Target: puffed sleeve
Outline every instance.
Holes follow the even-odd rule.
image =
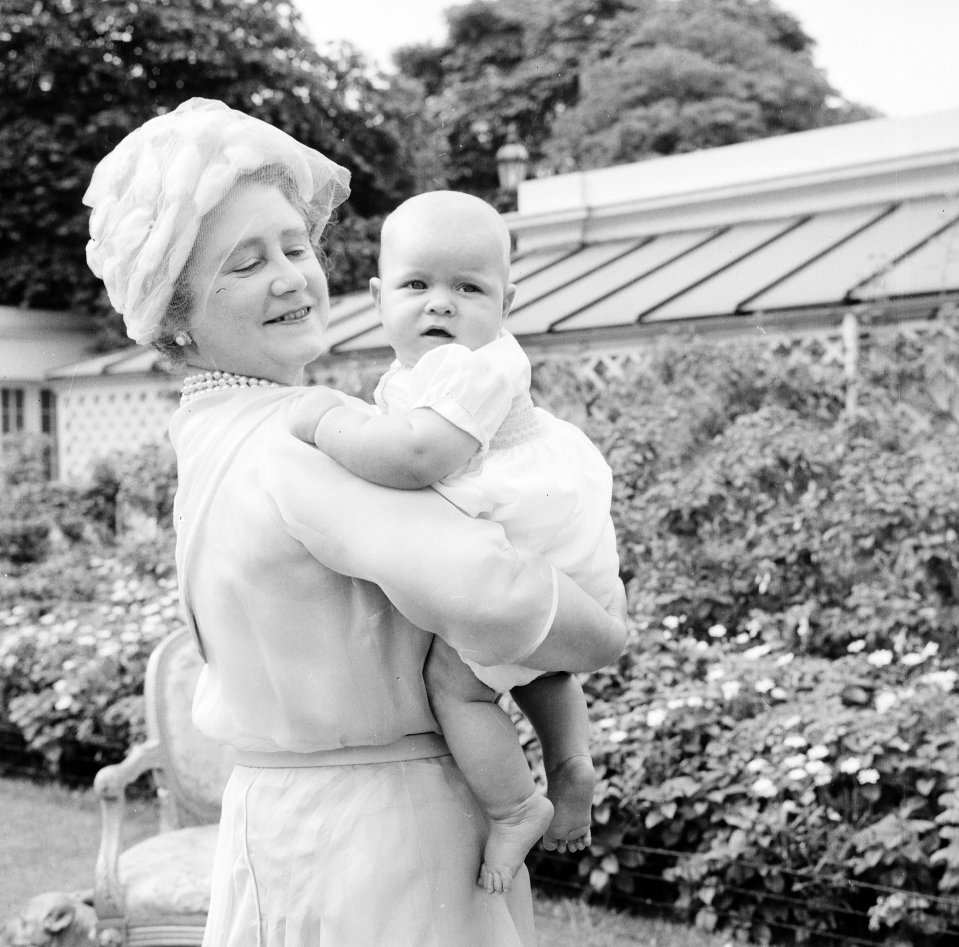
[[[401,614],[418,627],[436,634],[479,664],[516,663],[530,654],[544,639],[555,618],[558,592],[556,573],[546,561],[512,548],[498,524],[465,516],[432,490],[406,491],[382,487],[356,477],[314,448],[280,432],[269,442],[261,476],[286,530],[325,566],[341,574],[377,584]]]
[[[459,344],[443,345],[426,353],[409,372],[409,409],[428,407],[476,439],[484,453],[488,448],[490,439],[503,422],[515,397],[528,389],[530,381],[530,364],[523,350],[510,334],[505,332],[492,342],[473,351]]]

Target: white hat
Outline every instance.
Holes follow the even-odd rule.
[[[203,217],[225,197],[239,177],[269,166],[280,165],[311,212],[310,223],[321,233],[333,209],[349,196],[349,172],[275,127],[215,100],[192,98],[168,113],[151,119],[125,137],[97,166],[82,201],[92,208],[87,256],[89,268],[104,281],[112,306],[123,315],[128,336],[142,345],[156,340],[178,279],[194,246]]]

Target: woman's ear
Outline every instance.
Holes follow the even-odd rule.
[[[505,289],[503,300],[503,319],[505,320],[509,314],[513,303],[517,288],[515,284],[508,284]]]

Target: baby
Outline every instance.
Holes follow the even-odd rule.
[[[380,381],[374,397],[383,412],[375,416],[354,411],[325,389],[313,390],[298,403],[292,431],[359,476],[387,486],[412,489],[429,485],[467,513],[500,522],[512,544],[537,551],[607,607],[622,595],[614,531],[610,517],[611,471],[597,449],[580,430],[533,406],[529,393],[530,365],[518,343],[502,328],[517,288],[509,283],[510,235],[498,213],[482,200],[459,192],[439,191],[418,195],[396,208],[383,225],[378,276],[369,284],[396,360]],[[531,847],[541,837],[547,850],[578,851],[590,844],[590,812],[595,779],[588,743],[588,718],[584,694],[572,674],[546,674],[515,665],[483,667],[434,638],[424,674],[432,708],[459,767],[490,818],[490,832],[478,881],[490,893],[507,891]],[[538,793],[511,721],[495,700],[508,690],[540,738],[548,784],[546,796]]]

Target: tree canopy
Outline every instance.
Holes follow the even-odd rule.
[[[417,45],[400,50],[395,59],[401,73],[422,83],[429,111],[448,142],[446,173],[449,184],[489,196],[496,191],[495,153],[513,124],[529,149],[535,170],[541,173],[595,168],[824,126],[875,114],[842,99],[812,62],[812,42],[794,18],[769,0],[474,0],[446,11],[449,37],[442,45]]]
[[[331,280],[334,291],[352,288],[350,268],[335,263],[368,257],[369,234],[361,221],[386,212],[414,188],[409,133],[396,106],[407,104],[377,79],[360,55],[347,46],[321,56],[310,43],[291,4],[272,0],[5,0],[0,11],[0,304],[107,312],[105,294],[85,265],[88,210],[80,203],[94,166],[130,129],[194,96],[216,98],[274,124],[353,171],[353,195],[339,214],[344,219],[358,218],[337,241]],[[352,246],[351,235],[365,246]]]
[[[330,234],[331,292],[360,288],[373,270],[380,217],[418,190],[449,186],[498,201],[495,154],[513,125],[530,150],[535,174],[592,168],[818,127],[873,114],[841,98],[812,63],[811,42],[794,18],[767,0],[474,0],[447,10],[449,37],[443,44],[406,47],[395,56],[399,73],[385,78],[347,44],[316,50],[289,0],[5,0],[0,7],[0,304],[101,313],[115,343],[122,335],[101,286],[84,264],[88,214],[80,201],[95,165],[133,127],[193,96],[217,98],[274,124],[353,171],[353,193]]]

